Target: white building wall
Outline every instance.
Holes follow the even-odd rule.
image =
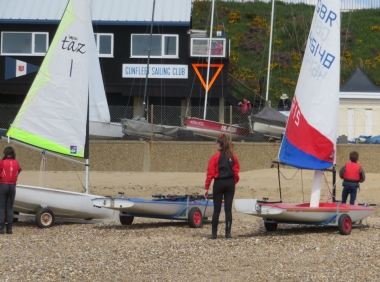
[[[369,135],[373,136],[380,135],[380,99],[340,99],[339,123],[338,124],[338,136],[344,135],[348,136],[348,140],[359,137],[361,135]]]

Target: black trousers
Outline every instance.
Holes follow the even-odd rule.
[[[213,192],[214,211],[212,218],[212,230],[216,230],[218,225],[220,212],[221,212],[221,206],[224,197],[224,206],[225,214],[226,228],[231,228],[232,222],[232,205],[235,192],[235,186],[233,177],[226,179],[214,179]]]
[[[5,220],[5,213],[7,213],[7,221],[11,223],[13,223],[13,217],[14,213],[13,212],[13,208],[16,192],[16,185],[14,184],[8,184],[0,183],[0,224],[4,224]]]

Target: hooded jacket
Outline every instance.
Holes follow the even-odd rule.
[[[227,159],[225,155],[220,152],[218,152],[213,155],[209,161],[207,170],[205,186],[205,189],[208,190],[213,179],[222,179],[233,178],[235,185],[239,180],[239,176],[240,166],[237,158],[233,153],[232,158]]]

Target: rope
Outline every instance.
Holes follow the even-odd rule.
[[[328,181],[326,176],[324,172],[323,174],[325,183],[329,193],[329,197],[328,200],[332,199],[332,189],[331,191],[329,184],[328,186]]]
[[[280,173],[283,177],[285,180],[292,180],[300,169],[297,169],[297,170],[294,175],[290,178],[289,179],[285,177],[283,173],[280,171]],[[302,173],[302,170],[301,171]]]
[[[74,163],[72,163],[72,166],[77,175],[78,178],[81,185],[82,185],[83,191],[84,192],[86,192],[86,189],[85,184],[84,186],[80,178],[77,169],[76,171],[76,167]]]
[[[41,163],[40,165],[39,182],[39,187],[44,187],[44,182],[46,166],[46,160],[45,151],[46,150],[42,151]]]
[[[303,170],[301,170],[301,186],[303,199],[303,203],[305,203],[304,197],[304,193],[303,178],[303,172],[302,174]]]

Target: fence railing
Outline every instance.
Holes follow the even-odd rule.
[[[339,0],[341,1],[341,10],[349,10],[370,9],[376,9],[380,8],[380,1],[378,0]],[[318,1],[319,0],[275,0],[278,1],[283,2],[287,4],[301,4],[301,3],[309,5],[316,5]],[[269,3],[273,1],[271,0],[222,0],[220,1],[231,2],[242,2],[240,3],[249,2],[262,2]]]
[[[109,135],[110,131],[106,123],[99,127],[96,135],[90,123],[90,139],[110,139],[153,140],[170,140],[191,141],[198,140],[202,141],[215,140],[221,133],[230,134],[235,141],[259,142],[264,141],[279,141],[284,131],[284,124],[274,121],[267,124],[258,122],[254,115],[260,112],[261,108],[253,108],[243,114],[240,106],[229,106],[225,107],[209,106],[207,110],[206,121],[211,122],[207,124],[203,121],[204,107],[190,107],[149,105],[143,120],[135,118],[142,113],[138,108],[122,106],[113,106],[96,109],[110,114],[111,121],[113,125],[114,135]],[[347,106],[341,105],[339,117],[338,136],[346,135],[349,141],[356,140],[360,136],[375,136],[380,135],[380,127],[376,118],[380,116],[380,109],[375,108],[371,110],[361,107],[353,109]],[[20,105],[14,105],[0,104],[0,134],[4,135],[6,131],[12,123],[20,109]],[[199,119],[198,123],[204,125],[205,128],[192,129],[189,123],[186,124],[185,116]],[[241,135],[234,134],[233,130],[241,131]],[[214,132],[204,132],[213,128]],[[171,127],[178,129],[173,131]]]
[[[113,129],[117,132],[111,132],[106,123],[94,129],[90,121],[90,139],[111,139],[150,140],[159,140],[204,141],[215,140],[221,133],[230,134],[232,139],[240,141],[270,141],[276,139],[280,139],[280,135],[273,139],[269,133],[265,135],[254,133],[254,138],[252,138],[253,129],[250,120],[251,114],[255,114],[259,112],[259,108],[251,109],[243,114],[240,106],[230,106],[222,108],[215,106],[211,106],[207,107],[206,120],[211,123],[210,128],[204,128],[199,130],[214,130],[211,135],[207,132],[194,132],[189,128],[190,124],[186,124],[185,116],[195,118],[203,121],[204,107],[196,107],[164,106],[148,105],[146,115],[142,118],[137,116],[141,114],[138,108],[122,106],[112,106],[101,109],[97,108],[95,112],[104,111],[104,113],[109,112]],[[0,132],[3,136],[14,120],[19,110],[21,105],[12,105],[0,104]],[[175,127],[175,132],[170,131],[168,127]],[[91,116],[91,107],[90,109],[90,118]],[[241,133],[237,134],[236,131]]]

